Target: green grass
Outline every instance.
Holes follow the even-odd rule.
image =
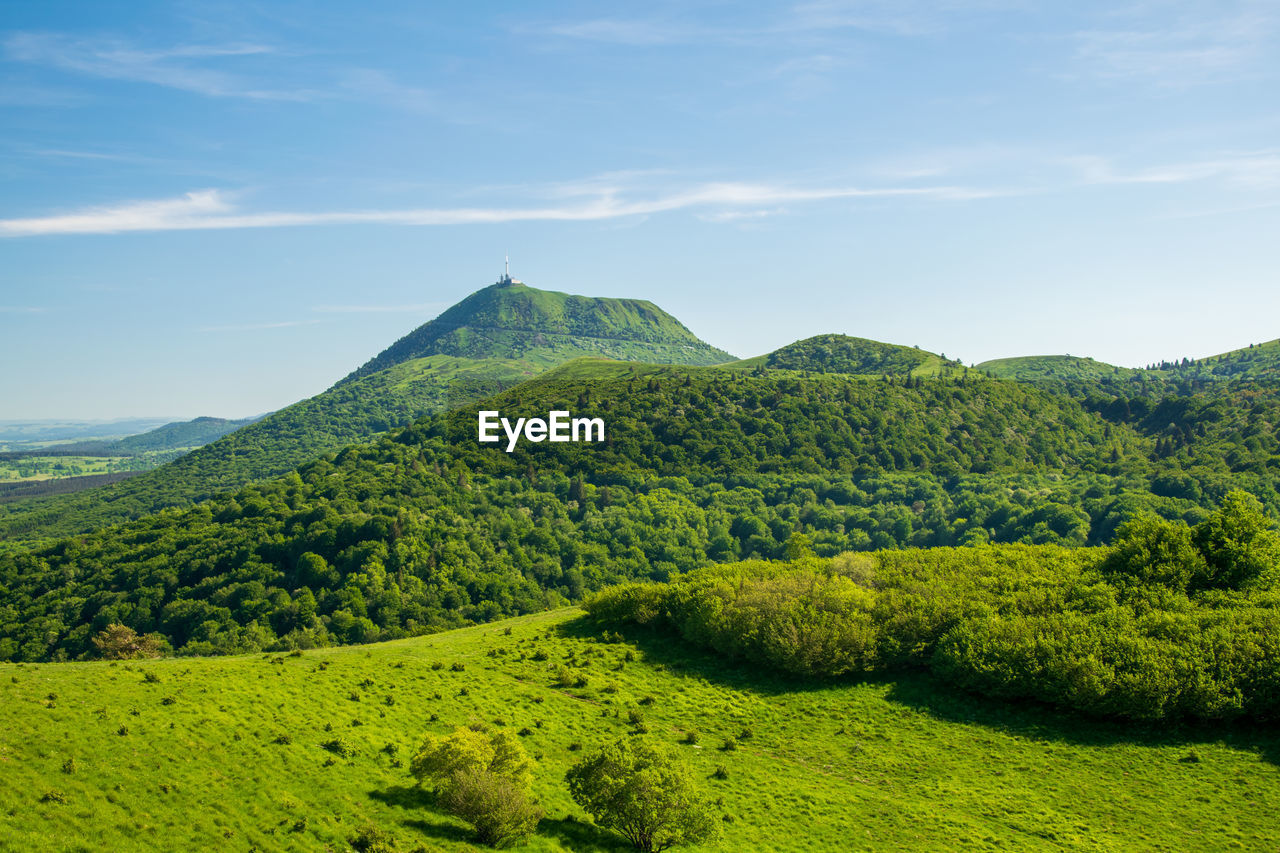
[[[195,849],[344,850],[357,828],[369,821],[394,834],[399,849],[470,850],[467,828],[433,808],[407,774],[408,761],[421,736],[477,721],[530,731],[523,742],[540,763],[534,789],[547,814],[528,850],[623,850],[613,837],[590,826],[563,789],[563,773],[583,748],[629,733],[628,710],[639,709],[652,739],[665,743],[691,764],[726,820],[718,850],[1274,850],[1276,808],[1280,806],[1280,738],[1274,730],[1146,728],[1088,721],[1034,707],[999,704],[942,690],[921,676],[815,686],[754,672],[648,634],[603,643],[573,608],[426,637],[371,646],[228,658],[0,666],[0,846],[16,850]],[[553,687],[559,664],[588,679],[586,688]],[[355,754],[341,758],[320,745],[339,738],[355,746]],[[698,732],[697,745],[681,744],[690,729]],[[710,778],[720,765],[729,773],[723,781]]]
[[[32,482],[73,477],[132,471],[150,470],[194,448],[176,448],[171,450],[146,452],[131,456],[52,455],[48,456],[28,456],[15,460],[0,460],[0,483]]]

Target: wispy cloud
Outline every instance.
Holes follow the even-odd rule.
[[[710,31],[687,23],[658,19],[597,18],[583,21],[556,23],[537,28],[546,34],[569,38],[636,46],[647,46],[685,42],[701,36],[712,35]]]
[[[1146,80],[1160,85],[1181,86],[1218,81],[1256,72],[1258,62],[1274,56],[1280,31],[1280,12],[1274,3],[1249,0],[1209,4],[1189,3],[1182,0],[1160,0],[1118,8],[1112,26],[1076,32],[1076,58],[1085,73],[1101,78]]]
[[[1232,153],[1210,158],[1177,162],[1127,170],[1114,164],[1110,159],[1096,156],[1081,156],[1065,158],[1064,162],[1077,170],[1082,181],[1087,184],[1179,184],[1200,181],[1216,181],[1235,189],[1268,189],[1280,187],[1280,150],[1265,150],[1253,152]]]
[[[0,237],[64,234],[106,234],[130,232],[368,224],[415,226],[471,225],[537,221],[594,221],[706,208],[758,208],[773,205],[881,198],[917,198],[941,200],[969,200],[1008,194],[1004,191],[954,186],[867,187],[852,186],[794,187],[763,183],[720,182],[703,184],[650,195],[604,186],[581,199],[571,197],[558,204],[536,207],[492,207],[373,209],[320,212],[243,212],[217,189],[195,191],[178,198],[128,202],[42,217],[0,220]]]
[[[0,314],[33,314],[44,313],[46,309],[42,307],[24,306],[10,306],[0,305]]]
[[[399,305],[324,305],[314,306],[311,310],[320,313],[337,313],[341,314],[360,313],[419,313],[437,310],[447,307],[447,303],[439,302]]]
[[[257,100],[298,101],[312,100],[320,94],[314,90],[261,87],[241,75],[208,65],[213,61],[241,59],[275,53],[271,46],[249,43],[181,45],[162,48],[144,48],[119,39],[82,39],[55,33],[19,32],[3,40],[4,54],[7,60],[57,68],[61,70],[96,77],[146,83],[216,97],[244,98]]]
[[[714,223],[731,223],[749,221],[757,221],[764,218],[785,213],[785,209],[779,208],[773,209],[733,210],[701,214],[697,216],[702,221]]]
[[[270,322],[208,326],[198,328],[200,332],[227,332],[263,330],[285,328],[316,324],[323,321],[316,319],[309,320],[297,320]]]
[[[732,25],[702,23],[686,16],[654,15],[643,17],[601,17],[519,26],[517,32],[638,47],[694,43],[704,45],[711,43],[741,44],[746,43],[776,44],[779,39],[793,38],[808,39],[815,35],[854,31],[897,36],[917,36],[933,34],[949,29],[957,19],[1021,8],[1027,4],[1018,0],[810,0],[781,8],[753,22],[737,15]]]

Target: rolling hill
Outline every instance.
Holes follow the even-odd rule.
[[[1138,370],[1109,364],[1085,357],[1076,357],[1068,355],[1047,355],[1006,358],[987,361],[977,364],[974,368],[997,378],[1028,382],[1073,382],[1098,383],[1106,380],[1119,381],[1128,379],[1138,374]]]
[[[868,339],[836,334],[829,334],[812,337],[790,344],[763,356],[736,362],[736,366],[878,377],[887,376],[935,376],[949,369],[962,369],[962,364],[943,356],[916,348],[884,343]]]

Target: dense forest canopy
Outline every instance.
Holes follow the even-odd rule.
[[[1109,542],[1120,525],[1145,513],[1198,524],[1237,486],[1276,509],[1276,394],[1248,383],[1223,383],[1216,394],[1183,399],[1074,398],[961,370],[943,378],[856,379],[835,375],[578,362],[491,397],[483,404],[508,416],[543,416],[554,408],[604,419],[607,442],[587,445],[521,443],[513,453],[477,442],[474,407],[428,418],[367,445],[347,447],[280,477],[198,505],[0,558],[0,657],[24,659],[93,655],[92,637],[113,623],[161,636],[176,651],[202,653],[383,639],[540,609],[631,578],[661,579],[711,563],[784,557],[793,534],[804,533],[822,558],[848,551],[1018,542],[1075,546]]]

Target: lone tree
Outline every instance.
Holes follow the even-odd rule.
[[[491,731],[460,728],[449,735],[441,737],[428,735],[411,761],[410,770],[419,783],[431,785],[445,809],[474,826],[479,842],[493,846],[506,846],[524,839],[534,832],[542,814],[531,801],[530,791],[533,763],[515,737],[501,730]]]
[[[602,827],[615,830],[643,852],[662,851],[676,845],[711,840],[718,832],[718,825],[707,802],[697,792],[687,769],[675,763],[667,754],[640,740],[623,738],[588,755],[569,770],[566,777],[571,796]]]

